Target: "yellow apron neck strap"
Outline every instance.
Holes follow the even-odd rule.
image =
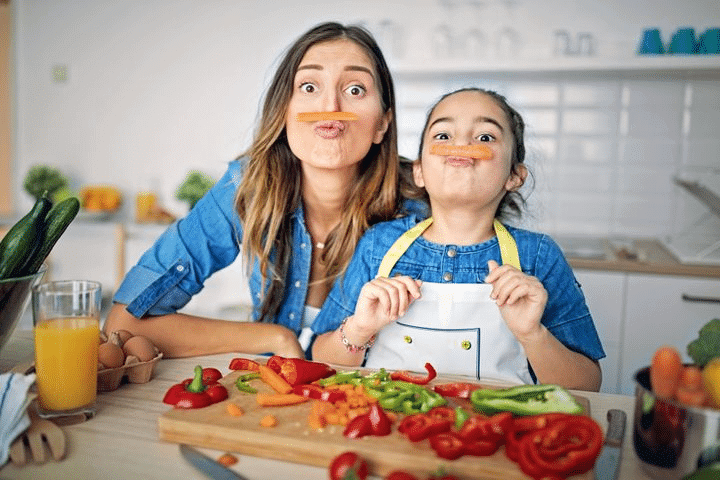
[[[392,269],[399,259],[409,247],[432,223],[433,219],[429,217],[405,232],[398,238],[390,248],[384,257],[378,270],[377,277],[388,277]],[[521,271],[518,251],[516,243],[513,237],[499,221],[495,219],[493,224],[500,248],[502,263],[511,265]]]

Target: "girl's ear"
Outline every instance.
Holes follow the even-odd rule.
[[[422,174],[422,168],[421,161],[418,159],[413,162],[413,178],[416,186],[421,187],[425,187],[424,180]]]
[[[389,109],[382,117],[376,131],[373,141],[374,144],[381,144],[383,140],[384,136],[387,131],[393,116],[391,111]]]
[[[507,191],[515,191],[519,189],[523,185],[528,174],[528,171],[525,165],[521,164],[517,164],[506,182],[505,187]]]

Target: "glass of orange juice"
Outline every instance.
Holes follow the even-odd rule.
[[[88,418],[94,417],[97,388],[97,371],[101,298],[101,283],[84,280],[64,280],[40,284],[33,288],[32,300],[35,344],[35,360],[38,412],[42,418],[81,414]]]

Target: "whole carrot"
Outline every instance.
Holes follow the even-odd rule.
[[[652,390],[657,397],[669,399],[673,399],[678,388],[683,367],[682,361],[679,353],[677,349],[671,346],[666,345],[658,348],[652,358],[650,369],[650,382]]]

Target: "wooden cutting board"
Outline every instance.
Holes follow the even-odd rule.
[[[329,426],[319,432],[308,427],[307,418],[312,403],[281,407],[262,407],[258,405],[254,395],[239,392],[233,383],[242,372],[232,372],[221,380],[228,390],[230,396],[228,400],[200,409],[179,409],[171,408],[157,419],[160,439],[169,442],[190,444],[208,448],[323,467],[327,467],[333,458],[344,451],[351,450],[366,458],[373,474],[383,476],[396,469],[401,469],[424,478],[442,466],[446,473],[469,479],[485,478],[528,479],[516,463],[507,458],[502,447],[494,455],[487,457],[466,456],[450,461],[437,457],[427,440],[413,443],[397,432],[397,421],[390,435],[383,437],[364,437],[360,439],[347,439],[342,435],[343,427]],[[260,427],[259,422],[266,414],[273,414],[278,420],[278,425],[272,428]],[[227,413],[226,407],[231,402],[243,408],[245,415],[234,417]],[[575,396],[585,409],[585,413],[589,415],[589,402],[585,397]],[[261,391],[271,391],[262,381],[256,380],[251,383]],[[438,377],[431,384],[452,382]],[[591,479],[590,473],[572,478]]]

